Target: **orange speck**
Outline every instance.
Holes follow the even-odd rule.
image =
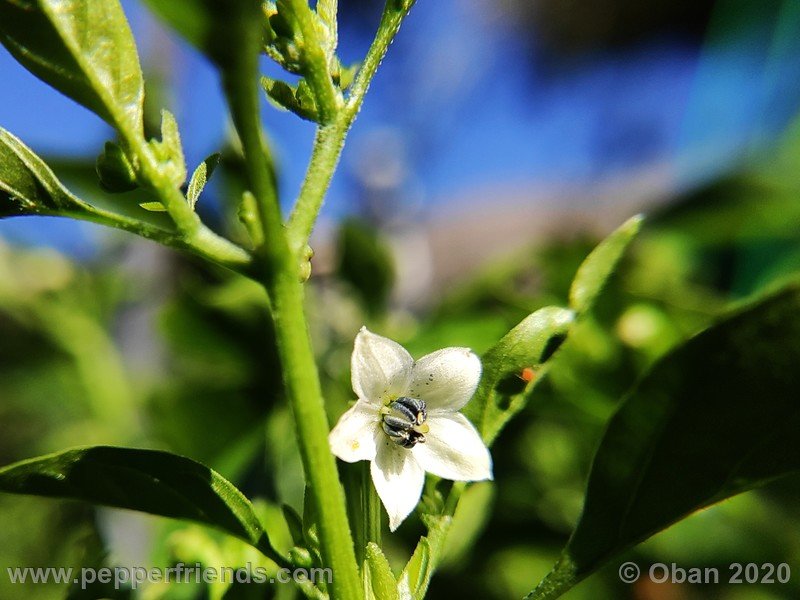
[[[536,376],[535,371],[530,367],[525,367],[521,372],[519,376],[523,381],[527,382],[531,382]]]

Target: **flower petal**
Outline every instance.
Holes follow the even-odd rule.
[[[336,425],[329,434],[329,442],[334,455],[347,462],[356,462],[362,460],[374,460],[376,453],[376,438],[379,433],[378,425],[380,420],[377,410],[374,406],[363,401],[359,401],[342,415]]]
[[[371,464],[371,475],[376,489],[389,517],[389,526],[391,531],[395,531],[400,524],[413,510],[419,501],[423,490],[425,476],[423,468],[418,464],[411,452],[398,446],[386,438],[383,442],[379,443],[376,458]]]
[[[351,362],[351,373],[353,389],[359,398],[381,406],[388,397],[402,395],[408,387],[413,359],[402,346],[389,339],[375,334],[362,327],[356,337]]]
[[[440,412],[456,412],[467,403],[474,393],[481,375],[481,361],[469,348],[446,348],[426,355],[413,364],[408,394],[412,397],[421,399],[426,402],[429,414]]]
[[[411,451],[419,463],[426,471],[443,478],[458,481],[475,481],[492,479],[492,460],[488,450],[474,426],[460,413],[429,416],[427,422],[430,428],[424,443],[418,443]]]

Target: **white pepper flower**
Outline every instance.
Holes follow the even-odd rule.
[[[353,389],[358,398],[357,403],[344,413],[330,434],[329,441],[334,455],[347,462],[371,460],[371,475],[378,494],[389,516],[390,528],[393,532],[412,511],[420,499],[426,472],[449,480],[472,481],[492,479],[491,457],[477,430],[459,411],[474,394],[481,372],[481,362],[468,348],[446,348],[427,355],[415,362],[402,345],[362,328],[356,338],[351,360]]]

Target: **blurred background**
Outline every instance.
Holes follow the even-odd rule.
[[[637,211],[649,215],[645,230],[594,311],[562,349],[526,410],[505,431],[494,448],[496,483],[472,486],[456,518],[462,523],[431,589],[431,597],[512,598],[526,594],[552,565],[579,513],[588,466],[606,420],[630,385],[666,350],[711,323],[727,307],[800,272],[800,3],[774,0],[419,0],[384,63],[349,139],[312,245],[316,252],[308,306],[332,421],[350,401],[349,358],[355,333],[362,324],[403,342],[416,356],[447,345],[469,346],[481,353],[528,313],[547,304],[563,304],[576,267],[601,237]],[[266,299],[260,289],[239,277],[119,232],[54,218],[28,217],[0,221],[0,464],[76,445],[104,443],[168,449],[207,463],[258,499],[267,518],[283,502],[301,509],[303,488],[271,337]],[[255,560],[242,545],[201,527],[65,502],[0,496],[0,566],[168,565],[179,561],[231,566]],[[136,35],[148,84],[150,127],[155,130],[162,105],[176,113],[190,169],[212,152],[223,151],[223,163],[197,207],[205,220],[227,236],[242,238],[235,214],[241,173],[216,75],[208,61],[159,24],[140,1],[122,1]],[[718,567],[723,574],[731,562],[787,562],[800,573],[798,482],[789,480],[711,508],[653,538],[622,559]],[[71,188],[89,200],[100,197],[93,160],[113,133],[99,119],[34,78],[0,49],[0,123],[44,157]],[[621,585],[614,563],[565,596],[572,599],[795,598],[800,594],[800,576],[784,586]],[[138,592],[33,586],[22,592],[0,576],[0,598],[292,598],[292,589],[154,586]],[[264,121],[278,161],[281,192],[288,209],[300,186],[313,137],[313,126],[264,102]],[[341,1],[340,55],[346,63],[363,57],[381,12],[378,1]],[[416,518],[391,537],[391,558],[399,568],[423,527]],[[264,72],[278,73],[265,59]]]

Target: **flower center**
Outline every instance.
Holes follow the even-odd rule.
[[[412,448],[418,443],[424,443],[429,427],[425,422],[427,417],[427,411],[425,401],[409,397],[400,397],[390,403],[381,410],[383,416],[382,425],[383,430],[392,441],[403,448]]]

